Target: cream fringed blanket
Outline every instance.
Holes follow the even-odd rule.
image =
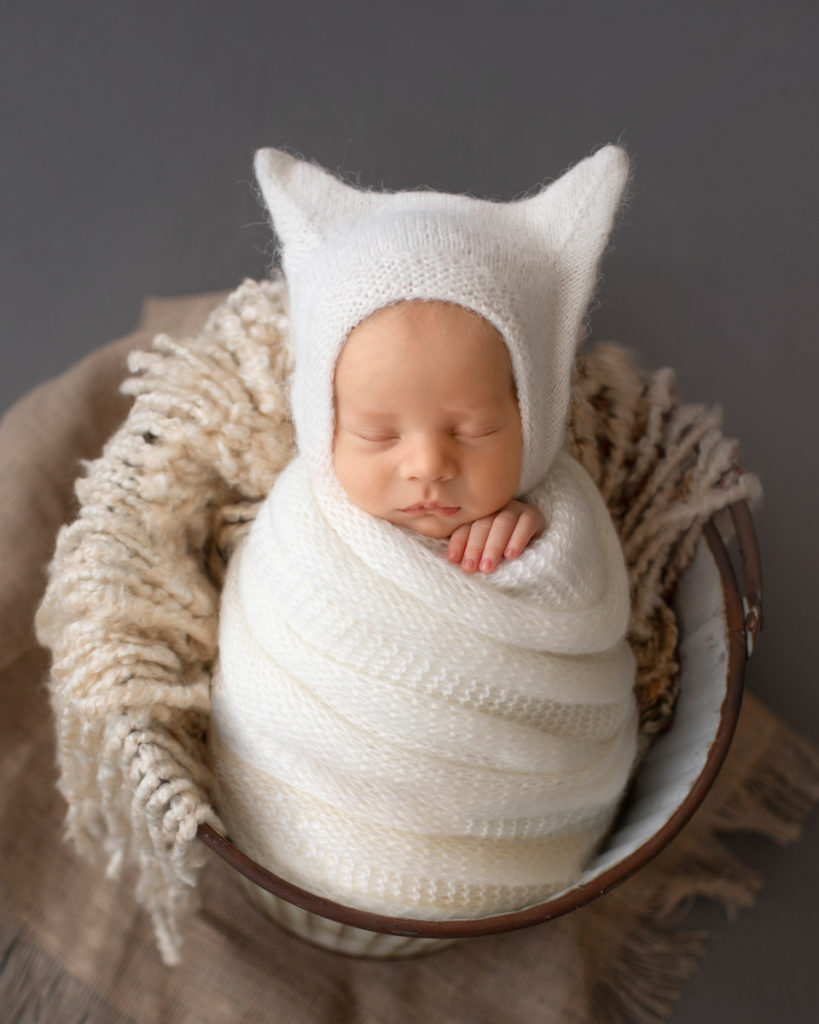
[[[86,854],[104,856],[113,872],[130,863],[139,867],[139,898],[151,912],[165,958],[178,958],[181,920],[204,854],[194,837],[200,820],[220,825],[209,803],[212,786],[204,751],[221,574],[226,558],[292,453],[292,432],[282,391],[289,368],[282,283],[248,281],[227,298],[195,339],[157,338],[153,352],[132,354],[126,392],[137,396],[131,414],[76,486],[81,508],[75,522],[62,529],[37,623],[39,639],[53,650],[51,692],[57,723],[60,788],[69,805],[68,831]],[[638,665],[637,691],[644,734],[663,725],[673,693],[674,620],[664,601],[671,583],[692,553],[702,522],[718,508],[753,492],[754,482],[735,473],[736,447],[720,435],[718,414],[676,402],[667,371],[648,378],[632,367],[621,349],[599,348],[584,359],[574,388],[568,444],[603,492],[623,544],[634,601],[630,633]]]
[[[402,916],[441,917],[486,915],[516,909],[547,897],[576,879],[613,817],[634,763],[637,744],[634,659],[625,637],[629,616],[628,583],[617,535],[595,485],[574,459],[560,453],[545,482],[527,496],[545,512],[547,528],[521,555],[489,576],[468,577],[445,560],[445,545],[375,519],[351,505],[335,480],[318,483],[299,456],[284,471],[229,566],[222,602],[219,667],[214,683],[210,730],[220,809],[232,839],[256,860],[306,889],[371,911]]]

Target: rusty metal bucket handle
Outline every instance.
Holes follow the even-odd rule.
[[[742,581],[740,585],[742,608],[746,638],[746,659],[750,658],[754,651],[763,626],[763,590],[761,560],[757,538],[749,505],[745,499],[731,505],[729,509],[737,539],[742,573]]]

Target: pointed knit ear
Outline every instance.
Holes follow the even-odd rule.
[[[288,261],[310,250],[326,233],[328,227],[335,221],[355,213],[366,204],[366,193],[345,184],[324,169],[276,149],[269,148],[256,151],[254,162],[256,176],[271,217],[274,229],[287,253]]]
[[[606,246],[629,173],[628,157],[622,148],[610,144],[577,164],[556,181],[535,196],[516,204],[516,215],[523,217],[528,228],[540,235],[556,278],[561,320],[575,322],[579,326],[595,287],[598,263]]]
[[[568,244],[581,244],[584,235],[587,246],[596,237],[604,245],[607,238],[628,177],[629,163],[627,155],[621,147],[609,145],[577,164],[535,196],[518,204],[520,210],[525,213],[533,225],[539,225],[550,241],[550,249],[561,250]]]

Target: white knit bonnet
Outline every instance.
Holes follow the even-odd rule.
[[[350,331],[373,312],[402,300],[447,301],[473,310],[494,325],[509,348],[523,428],[523,463],[518,493],[524,493],[544,477],[562,443],[569,396],[571,370],[585,312],[595,286],[598,267],[628,175],[628,160],[622,148],[607,145],[531,197],[504,203],[432,191],[372,192],[349,186],[321,168],[276,149],[260,149],[255,156],[255,172],[282,248],[282,264],[289,291],[289,312],[295,359],[291,398],[299,449],[319,475],[332,474],[333,384],[335,362]]]

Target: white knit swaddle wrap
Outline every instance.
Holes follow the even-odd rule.
[[[368,193],[345,185],[324,171],[273,149],[257,153],[256,171],[281,241],[296,359],[291,399],[300,455],[282,474],[229,567],[222,600],[219,667],[214,675],[210,744],[218,784],[217,807],[234,841],[258,862],[310,890],[371,911],[422,917],[472,916],[513,909],[570,884],[605,831],[628,779],[637,746],[633,658],[624,638],[629,618],[627,578],[621,548],[600,494],[580,466],[561,452],[575,344],[627,174],[627,159],[617,147],[606,147],[530,198],[507,204],[432,192]],[[494,324],[509,350],[524,438],[520,489],[544,509],[547,532],[490,576],[469,577],[444,559],[444,545],[370,516],[350,504],[333,472],[333,373],[348,331],[379,308],[407,299],[456,302]]]
[[[504,563],[494,575],[467,578],[444,558],[445,546],[373,518],[352,507],[338,487],[316,496],[304,461],[299,458],[286,469],[231,564],[223,596],[220,638],[221,665],[213,692],[211,750],[220,787],[218,807],[234,841],[255,859],[307,889],[371,911],[422,917],[471,916],[513,909],[558,890],[575,879],[612,818],[633,764],[636,745],[633,657],[624,636],[629,613],[627,580],[619,543],[602,499],[584,469],[561,453],[547,482],[529,496],[543,508],[550,526],[516,561]]]

